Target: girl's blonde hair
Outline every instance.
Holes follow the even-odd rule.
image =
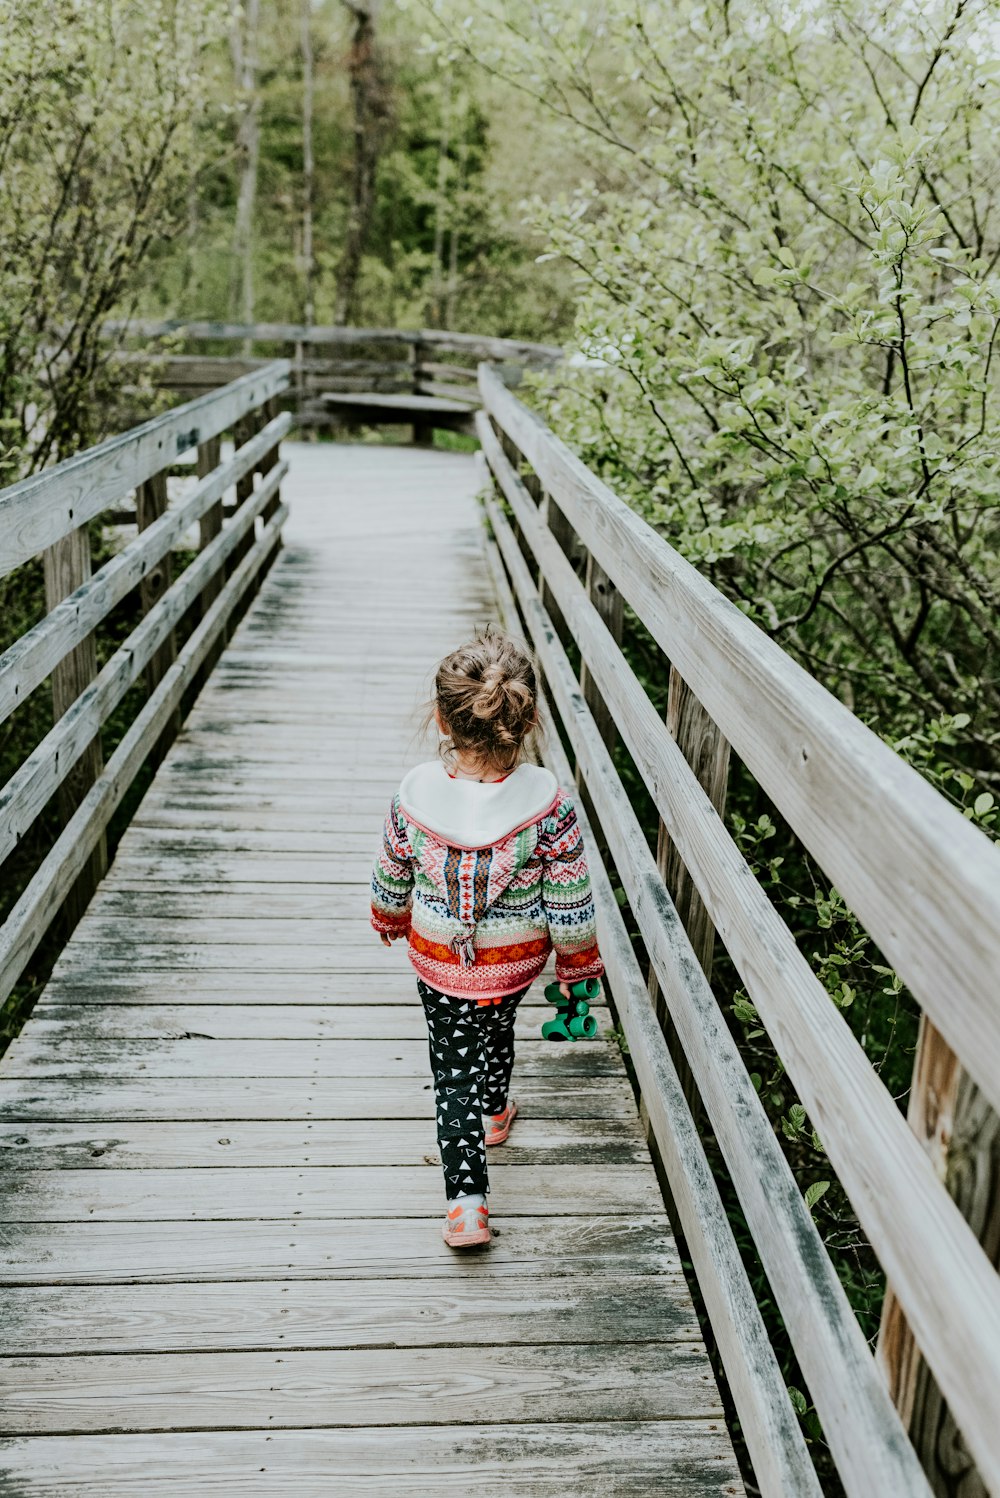
[[[527,649],[499,630],[491,627],[441,660],[435,676],[435,704],[446,738],[441,747],[445,757],[458,751],[472,758],[480,769],[508,774],[516,766],[538,721],[538,691],[536,671]]]

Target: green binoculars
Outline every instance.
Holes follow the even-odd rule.
[[[589,1011],[589,1001],[597,1000],[601,991],[600,981],[592,978],[573,983],[570,988],[571,997],[567,999],[561,991],[558,983],[549,983],[544,990],[546,1001],[556,1006],[556,1017],[544,1023],[541,1030],[543,1038],[553,1041],[574,1041],[582,1038],[589,1039],[597,1035],[598,1021]]]

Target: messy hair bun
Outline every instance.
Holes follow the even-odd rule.
[[[435,679],[435,705],[447,738],[444,749],[468,755],[482,770],[508,774],[517,764],[528,736],[537,725],[537,682],[535,668],[526,650],[503,632],[492,628],[448,655],[439,665]]]

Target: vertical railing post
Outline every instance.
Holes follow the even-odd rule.
[[[203,550],[223,529],[223,498],[221,497],[204,513],[199,522],[199,551]],[[206,477],[221,463],[221,436],[217,435],[199,444],[197,451],[196,473],[199,480]],[[217,572],[204,587],[201,596],[202,611],[206,610],[218,595],[222,586],[222,577]]]
[[[306,344],[300,340],[294,343],[293,361],[292,397],[297,416],[299,430],[304,433],[304,415],[307,396],[306,392],[305,369],[305,352]]]
[[[136,492],[136,509],[137,527],[140,532],[150,526],[166,512],[168,502],[167,475],[165,471],[160,471],[138,485]],[[140,598],[142,615],[148,614],[172,582],[172,566],[169,552],[147,571],[140,584]],[[147,688],[152,692],[176,658],[176,637],[172,632],[154,654],[146,670]]]
[[[234,447],[237,451],[260,430],[262,424],[262,412],[255,408],[236,421],[233,433]],[[252,467],[235,483],[235,504],[238,509],[254,492],[256,468]],[[253,527],[235,548],[229,569],[230,574],[248,554],[254,544]]]
[[[46,606],[49,612],[91,577],[92,561],[89,530],[81,525],[43,552],[43,565]],[[96,639],[92,631],[52,669],[51,686],[54,719],[58,721],[97,675]],[[64,824],[68,822],[85,794],[103,770],[102,743],[98,733],[62,781],[58,795],[59,816]],[[62,907],[71,925],[75,925],[108,866],[106,837],[102,836]]]
[[[623,633],[623,605],[621,595],[605,571],[588,551],[584,582],[589,598],[617,644],[621,645]],[[599,732],[609,750],[613,749],[616,738],[616,731],[613,719],[594,683],[584,661],[581,666],[580,679],[584,696],[594,716]]]
[[[422,375],[422,363],[424,355],[424,344],[417,338],[410,346],[410,357],[412,365],[412,391],[415,397],[419,397],[421,393]],[[413,425],[413,441],[416,446],[433,447],[433,425],[429,419],[415,421]]]
[[[990,1106],[935,1026],[922,1014],[908,1108],[908,1120],[943,1183],[995,1267],[1000,1269],[1000,1116]],[[943,1498],[989,1498],[989,1490],[976,1471],[962,1436],[918,1347],[890,1283],[886,1289],[876,1354],[893,1398],[934,1491]]]
[[[262,478],[276,466],[280,457],[280,444],[276,444],[273,448],[269,449],[260,460],[257,469]],[[279,399],[273,395],[261,409],[261,426],[263,427],[279,415]],[[262,520],[266,523],[277,510],[281,502],[279,488],[267,503],[262,512]]]
[[[210,507],[199,520],[199,551],[203,550],[222,531],[224,523],[224,500],[222,496]],[[221,462],[221,436],[217,435],[199,444],[197,449],[196,472],[199,479],[207,477]],[[198,607],[202,618],[220,593],[224,580],[223,574],[225,569],[219,569],[207,582],[201,592]],[[224,631],[222,637],[213,646],[204,664],[197,674],[197,692],[201,689],[221,655],[229,631]]]
[[[730,753],[727,740],[672,665],[669,672],[666,726],[716,810],[723,815],[727,795]],[[711,980],[716,932],[697,887],[660,819],[657,840],[657,866],[706,977]],[[698,1092],[686,1058],[671,1026],[654,972],[649,975],[649,990],[690,1107],[696,1112]]]

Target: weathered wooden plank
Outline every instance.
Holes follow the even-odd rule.
[[[235,953],[226,967],[192,974],[181,968],[144,971],[137,963],[130,971],[107,972],[97,963],[85,973],[53,976],[39,1003],[38,1014],[50,1003],[73,1004],[163,1004],[174,1003],[221,1005],[245,1004],[312,1005],[334,1004],[408,1006],[420,1013],[414,970],[392,958],[378,971],[380,953],[372,953],[372,965],[357,972],[344,972],[329,962],[315,972],[298,973],[292,977],[279,967],[271,969],[256,964],[252,954]]]
[[[182,1283],[9,1288],[4,1355],[38,1357],[156,1353],[246,1351],[251,1349],[433,1347],[443,1343],[477,1349],[482,1359],[483,1328],[496,1314],[498,1336],[490,1336],[490,1345],[590,1344],[699,1343],[698,1325],[680,1273],[669,1276],[614,1280],[597,1275],[563,1276],[524,1285],[524,1296],[508,1278],[480,1288],[475,1274],[423,1286],[420,1278],[391,1279],[380,1297],[378,1281],[277,1280],[212,1285]],[[700,1408],[719,1408],[702,1347],[690,1347],[688,1367],[703,1375]],[[359,1223],[352,1245],[357,1254],[373,1234]],[[552,1336],[531,1327],[531,1308]],[[12,1370],[6,1365],[0,1379],[6,1397]]]
[[[147,824],[131,827],[119,845],[124,856],[136,852],[157,856],[176,851],[194,854],[222,852],[240,852],[323,855],[334,853],[365,855],[371,862],[380,844],[386,802],[379,815],[372,815],[366,830],[357,831],[345,830],[332,835],[325,831],[290,831],[277,827],[261,829],[238,828],[228,829],[217,825],[198,829],[151,826]]]
[[[86,523],[181,452],[229,428],[244,413],[287,387],[291,368],[287,360],[277,360],[223,388],[174,409],[0,492],[0,577]]]
[[[426,1167],[371,1165],[365,1167],[247,1168],[236,1170],[207,1167],[191,1170],[72,1170],[11,1173],[0,1207],[0,1221],[141,1220],[168,1218],[188,1220],[368,1216],[381,1225],[387,1213],[404,1217],[428,1217],[444,1202],[440,1171]],[[622,1215],[641,1208],[656,1196],[656,1180],[651,1164],[620,1166],[611,1171],[599,1166],[569,1165],[558,1168],[506,1164],[490,1165],[492,1208],[500,1216],[577,1215],[584,1202],[590,1215]]]
[[[103,945],[114,951],[133,935],[138,949],[148,944],[157,948],[241,945],[269,948],[297,944],[334,946],[348,944],[368,952],[374,966],[378,966],[377,955],[373,949],[366,902],[360,895],[354,897],[352,909],[350,892],[341,891],[345,901],[337,915],[326,913],[325,920],[300,920],[294,913],[274,918],[264,917],[242,927],[238,917],[228,918],[192,914],[196,904],[191,900],[183,916],[184,928],[179,927],[176,920],[146,916],[106,915],[87,917],[88,925],[81,937],[80,946]]]
[[[28,1026],[12,1044],[3,1062],[6,1076],[80,1076],[97,1077],[133,1075],[195,1079],[230,1076],[259,1077],[365,1076],[382,1079],[388,1086],[394,1078],[425,1075],[429,1068],[426,1042],[403,1040],[276,1041],[183,1039],[171,1040],[142,1039],[100,1042],[69,1038],[57,1045],[49,1037],[34,1039],[34,1026]],[[519,1044],[517,1062],[519,1074],[576,1077],[612,1075],[615,1061],[608,1043],[600,1039],[563,1046],[528,1039]]]
[[[206,1490],[260,1498],[330,1498],[332,1472],[344,1493],[426,1498],[441,1492],[468,1495],[471,1471],[478,1486],[495,1488],[520,1498],[566,1498],[567,1487],[607,1498],[648,1498],[652,1492],[668,1492],[672,1498],[742,1498],[744,1488],[719,1420],[593,1422],[583,1425],[565,1420],[561,1423],[425,1427],[241,1431],[173,1434],[13,1438],[0,1443],[0,1475],[17,1498],[66,1498],[67,1494],[143,1493],[143,1498],[202,1498]]]
[[[338,942],[336,947],[313,946],[303,949],[281,944],[257,946],[250,955],[241,944],[230,942],[189,947],[177,942],[154,943],[137,939],[131,947],[82,943],[63,952],[56,970],[60,978],[87,973],[91,982],[103,972],[110,977],[116,973],[152,973],[162,969],[195,973],[213,971],[236,975],[243,969],[259,965],[262,969],[284,973],[290,982],[298,972],[325,972],[335,965],[341,973],[370,972],[377,965],[382,946],[375,934],[360,924],[360,934]],[[405,957],[399,950],[384,957],[384,971],[405,972]],[[308,872],[300,869],[300,877],[308,879]],[[183,877],[183,870],[174,870],[175,877]]]
[[[111,321],[103,323],[103,330],[111,335],[155,338],[182,333],[192,341],[249,339],[259,343],[302,343],[308,345],[395,345],[406,347],[418,345],[465,354],[477,360],[556,362],[563,354],[558,346],[527,341],[434,329],[406,330],[303,324],[261,323],[250,325],[209,321]]]
[[[431,1340],[481,1339],[483,1322],[477,1314],[464,1322],[464,1334],[455,1325],[449,1307],[456,1305],[458,1320],[467,1305],[497,1306],[489,1286],[497,1279],[517,1281],[516,1298],[504,1291],[507,1325],[491,1315],[491,1342],[516,1338],[516,1316],[545,1296],[555,1312],[559,1285],[569,1279],[566,1295],[587,1296],[587,1284],[597,1281],[597,1306],[604,1288],[615,1287],[625,1298],[634,1286],[637,1314],[645,1303],[642,1288],[647,1276],[657,1292],[668,1295],[676,1311],[680,1301],[680,1262],[666,1215],[651,1216],[648,1207],[640,1215],[596,1217],[566,1215],[557,1218],[506,1215],[487,1254],[473,1266],[441,1251],[438,1216],[421,1219],[386,1217],[376,1241],[350,1220],[297,1218],[293,1221],[193,1221],[13,1223],[0,1226],[0,1284],[27,1285],[220,1282],[322,1280],[330,1297],[337,1282],[351,1282],[344,1309],[327,1318],[327,1336],[358,1342],[357,1321],[366,1325],[368,1339],[404,1342],[425,1332]],[[445,1284],[447,1298],[431,1313],[427,1305]],[[411,1294],[415,1281],[429,1286],[425,1296]],[[447,1336],[441,1327],[446,1316],[452,1319]],[[418,1327],[404,1330],[413,1314]]]
[[[376,1422],[486,1425],[524,1419],[560,1418],[568,1404],[577,1420],[721,1418],[721,1405],[706,1394],[708,1360],[702,1350],[678,1343],[638,1343],[624,1347],[596,1344],[493,1348],[486,1359],[479,1347],[294,1351],[291,1314],[287,1341],[272,1343],[283,1352],[160,1354],[156,1356],[45,1358],[14,1357],[0,1361],[0,1432],[45,1434],[68,1432],[201,1430],[230,1425],[237,1411],[240,1423],[278,1428],[314,1427],[324,1421],[348,1428]]]
[[[271,876],[276,884],[315,886],[319,884],[355,886],[362,902],[371,876],[372,858],[359,854],[348,854],[341,857],[312,854],[276,855],[249,851],[185,856],[178,850],[169,854],[122,853],[116,856],[115,871],[132,884],[223,885],[227,883],[255,883]]]
[[[212,1078],[211,1087],[178,1085],[178,1079],[151,1077],[15,1077],[5,1073],[0,1093],[0,1120],[100,1121],[147,1120],[284,1120],[433,1118],[431,1084],[417,1076],[396,1078],[386,1090],[373,1088],[369,1078],[320,1076],[307,1079],[279,1077],[245,1079],[226,1075]],[[631,1117],[635,1110],[633,1096],[620,1070],[616,1074],[587,1078],[532,1076],[519,1072],[515,1078],[516,1096],[534,1117],[552,1119]]]
[[[360,835],[367,836],[369,849],[378,844],[382,821],[393,789],[388,786],[385,795],[372,800],[370,808],[333,811],[324,806],[316,806],[312,816],[308,811],[308,800],[299,799],[300,812],[290,809],[291,803],[271,809],[257,803],[250,809],[245,798],[240,809],[215,803],[173,807],[145,803],[129,827],[191,832],[191,836],[199,836],[210,822],[214,834],[234,835],[244,831],[270,834],[279,839],[296,834],[308,833],[325,838],[328,850],[335,838],[339,847],[341,838],[355,839]]]
[[[329,392],[322,395],[323,402],[329,407],[354,412],[363,410],[381,413],[384,419],[396,417],[403,422],[411,416],[437,419],[466,418],[474,407],[474,401],[467,402],[413,394],[380,394],[372,392],[354,394]]]
[[[427,1038],[423,1008],[414,1002],[379,1006],[234,1004],[189,1006],[164,1004],[154,1009],[147,1005],[93,1004],[81,1012],[79,1005],[58,1005],[48,1002],[36,1008],[32,1031],[56,1045],[67,1040],[102,1042],[115,1039],[182,1038],[191,1033],[218,1039],[331,1040],[382,1039],[415,1041]],[[542,1023],[552,1018],[552,1008],[520,1006],[514,1031],[517,1042],[539,1039]],[[591,1008],[602,1027],[610,1023],[606,1006]]]
[[[391,1162],[396,1165],[425,1165],[438,1159],[433,1130],[426,1119],[416,1120],[370,1120],[362,1127],[346,1128],[343,1122],[279,1123],[232,1121],[224,1129],[205,1123],[120,1123],[105,1126],[83,1123],[0,1123],[0,1143],[6,1170],[240,1167],[350,1166]],[[643,1164],[648,1155],[637,1119],[545,1119],[523,1113],[503,1150],[503,1165],[603,1165]]]

